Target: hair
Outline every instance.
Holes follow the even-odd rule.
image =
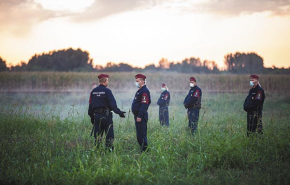
[[[107,77],[103,77],[99,79],[99,83],[105,83],[107,81]]]

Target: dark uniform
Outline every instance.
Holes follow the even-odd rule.
[[[257,132],[262,134],[262,115],[263,105],[265,97],[264,90],[258,85],[254,88],[250,89],[249,93],[245,100],[244,105],[244,109],[247,113],[247,135],[248,137],[250,133]]]
[[[202,93],[201,89],[196,85],[190,89],[187,96],[185,98],[183,103],[185,108],[188,109],[187,111],[189,122],[188,127],[190,128],[192,135],[196,129],[198,125],[199,111],[201,107],[201,103]]]
[[[131,108],[133,115],[134,113],[134,118],[135,122],[137,139],[138,142],[141,147],[141,150],[142,152],[146,150],[148,146],[147,136],[147,132],[148,112],[148,108],[151,103],[150,93],[146,86],[147,85],[144,85],[137,91],[133,100]],[[136,121],[137,117],[142,119],[140,120],[142,121],[138,122]]]
[[[105,131],[106,137],[106,146],[108,147],[112,147],[114,136],[113,124],[112,113],[111,111],[114,111],[115,113],[120,115],[120,117],[124,117],[124,112],[121,111],[117,106],[116,101],[110,89],[109,89],[103,85],[99,85],[99,86],[93,89],[90,94],[89,106],[88,113],[91,118],[91,120],[94,125],[94,136],[96,140],[94,141],[98,142],[98,147],[101,141],[101,138]]]
[[[161,125],[169,126],[169,115],[168,108],[170,101],[170,95],[169,91],[166,90],[162,92],[159,98],[157,103],[159,106],[159,120]]]

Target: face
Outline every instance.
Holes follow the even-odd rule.
[[[109,80],[110,79],[106,78],[106,82],[104,84],[107,88],[109,81]]]
[[[140,86],[144,85],[144,81],[142,79],[138,78],[135,80]]]
[[[196,85],[196,82],[192,81],[189,82],[192,83],[195,85]]]
[[[255,86],[256,85],[258,84],[258,80],[255,78],[250,78],[250,82],[251,80]]]

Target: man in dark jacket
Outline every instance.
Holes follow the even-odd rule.
[[[164,84],[162,84],[161,88],[162,92],[157,102],[157,103],[159,106],[159,120],[161,125],[164,126],[164,125],[168,127],[169,127],[169,115],[168,108],[170,101],[170,94],[168,90],[168,87]]]
[[[201,89],[196,85],[196,79],[193,77],[191,77],[190,80],[190,89],[187,96],[185,98],[183,103],[185,108],[188,109],[187,112],[189,123],[188,125],[190,129],[192,134],[194,134],[195,130],[197,129],[199,116],[199,111],[201,107],[201,103],[202,93]]]
[[[147,134],[148,110],[150,103],[151,105],[151,100],[150,93],[146,86],[146,76],[141,74],[137,74],[135,77],[135,84],[137,88],[139,88],[134,97],[131,108],[132,112],[134,115],[137,139],[138,142],[141,147],[141,152],[145,151],[148,147]]]
[[[251,75],[250,78],[250,84],[252,87],[249,92],[248,95],[245,100],[244,105],[244,109],[247,113],[247,136],[249,136],[251,132],[252,133],[257,132],[261,134],[262,134],[262,115],[263,105],[265,98],[264,90],[262,88],[259,83],[259,77],[256,75]]]
[[[94,126],[94,130],[95,144],[97,143],[97,148],[101,142],[102,135],[105,133],[106,137],[106,147],[113,150],[113,146],[114,134],[113,125],[112,112],[110,111],[113,111],[121,117],[123,118],[125,117],[124,112],[120,110],[117,106],[116,101],[110,89],[107,88],[109,81],[109,76],[105,74],[101,74],[98,76],[100,85],[92,90],[90,94],[90,96],[88,114],[91,118],[91,121]]]

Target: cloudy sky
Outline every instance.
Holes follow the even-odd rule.
[[[211,60],[217,62],[222,68],[224,55],[238,51],[243,52],[254,52],[263,57],[265,66],[290,67],[290,0],[0,0],[0,56],[9,64],[15,65],[21,61],[27,62],[32,55],[71,47],[78,48],[88,51],[95,64],[104,65],[110,61],[116,63],[124,62],[141,67],[153,63],[157,64],[161,58],[166,58],[170,61],[178,62],[185,58],[198,57],[202,60]]]

